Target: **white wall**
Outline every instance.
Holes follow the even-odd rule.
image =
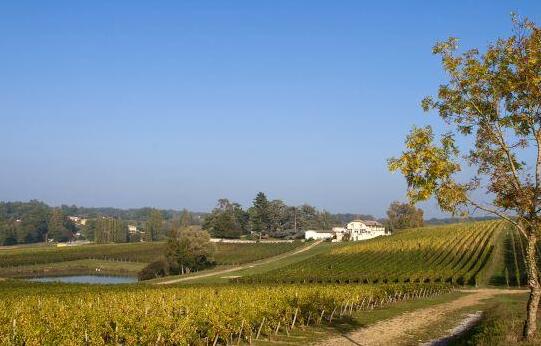
[[[329,232],[326,232],[322,233],[311,230],[307,230],[306,232],[305,230],[305,239],[312,239],[316,240],[325,239],[331,239],[333,236],[333,234]]]

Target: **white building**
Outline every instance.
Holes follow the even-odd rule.
[[[334,233],[333,233],[329,231],[322,231],[308,230],[306,231],[305,232],[305,239],[308,240],[312,239],[315,240],[320,240],[331,239],[334,237]]]
[[[131,234],[139,233],[137,232],[139,231],[135,225],[128,225],[128,232]]]
[[[333,227],[332,229],[332,233],[334,233],[336,242],[339,242],[343,240],[345,235],[348,234],[348,230],[346,228],[342,227]]]
[[[85,226],[87,222],[87,219],[76,216],[68,216],[69,219],[76,224]]]
[[[309,230],[305,231],[305,239],[321,240],[332,239],[333,242],[339,242],[344,240],[355,241],[365,240],[375,238],[375,237],[389,235],[385,230],[385,227],[380,223],[376,221],[366,220],[353,220],[346,225],[346,227],[333,227],[331,231],[323,231]]]
[[[376,221],[366,220],[354,220],[347,224],[346,228],[349,234],[349,239],[352,241],[365,240],[381,236],[390,235],[385,232],[385,227],[380,223]]]

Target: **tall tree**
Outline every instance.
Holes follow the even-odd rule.
[[[515,33],[490,45],[482,55],[476,48],[461,54],[457,53],[457,41],[454,37],[435,45],[433,52],[441,56],[443,69],[448,73],[448,82],[439,87],[437,99],[425,98],[422,103],[424,111],[435,110],[447,125],[449,129],[437,143],[431,127],[414,128],[405,141],[406,149],[399,158],[390,159],[389,168],[393,171],[401,171],[407,180],[409,200],[414,203],[434,196],[443,211],[467,214],[470,208],[481,210],[499,217],[514,226],[527,243],[525,257],[530,295],[527,307],[527,316],[524,326],[524,337],[530,339],[536,332],[536,318],[541,292],[541,285],[536,258],[536,250],[541,228],[541,29],[529,20],[519,21],[513,17]],[[458,175],[464,162],[475,167],[470,180],[464,178],[465,173]],[[456,144],[455,138],[461,135],[468,137],[461,152]],[[487,193],[484,201],[478,200],[476,190]]]
[[[317,228],[324,230],[328,230],[330,229],[334,226],[340,225],[340,223],[337,218],[333,216],[330,212],[324,210],[318,213],[318,215],[317,220],[318,218],[319,227]]]
[[[128,242],[129,240],[128,226],[126,222],[122,220],[114,218],[112,220],[112,241],[118,243]]]
[[[288,207],[283,201],[279,200],[273,200],[268,203],[269,230],[274,237],[276,232],[280,232],[285,230],[289,223],[289,212]]]
[[[424,214],[422,209],[418,208],[411,204],[407,203],[401,203],[397,201],[392,202],[387,211],[388,220],[388,224],[392,230],[395,229],[400,229],[420,227],[424,226],[424,221],[423,216]]]
[[[220,238],[239,238],[246,231],[247,221],[247,216],[238,203],[232,203],[227,199],[220,199],[216,208],[212,212],[212,213],[205,218],[203,225],[203,229],[209,232],[212,236]]]
[[[64,214],[60,208],[54,208],[49,219],[48,226],[48,238],[56,241],[60,241],[65,240],[67,235],[68,231],[64,224],[65,222],[65,218]]]
[[[189,226],[192,225],[193,222],[191,213],[186,209],[183,209],[180,218],[180,226],[184,228]]]
[[[310,229],[320,229],[320,224],[318,218],[318,212],[316,208],[308,204],[304,204],[296,209],[296,216],[298,230],[299,229],[305,230]]]
[[[270,217],[269,202],[266,196],[263,192],[259,192],[253,202],[252,207],[248,211],[250,219],[250,226],[252,231],[262,233],[268,233],[270,230]]]
[[[160,211],[155,209],[151,209],[149,219],[147,222],[145,232],[148,241],[155,241],[160,239],[163,235],[163,219],[162,215]]]

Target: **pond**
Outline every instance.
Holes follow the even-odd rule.
[[[119,284],[134,283],[138,281],[136,277],[122,276],[106,276],[84,275],[79,275],[75,276],[68,276],[46,277],[40,277],[36,278],[28,279],[29,281],[40,282],[52,282],[73,283],[96,284]]]

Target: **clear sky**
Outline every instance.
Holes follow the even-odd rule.
[[[185,208],[201,211],[210,210],[221,196],[248,205],[258,191],[291,204],[309,203],[333,212],[356,212],[383,216],[390,201],[405,199],[404,178],[387,172],[386,159],[401,152],[404,137],[413,124],[438,123],[436,117],[424,114],[418,105],[423,97],[434,93],[443,79],[438,58],[430,54],[433,43],[450,35],[459,37],[464,48],[482,47],[499,36],[507,35],[511,28],[509,13],[513,11],[541,23],[541,1],[270,1],[1,1],[0,9],[0,200],[25,200],[36,198],[55,205],[63,203],[90,206]],[[427,216],[440,216],[432,202],[425,205]]]

